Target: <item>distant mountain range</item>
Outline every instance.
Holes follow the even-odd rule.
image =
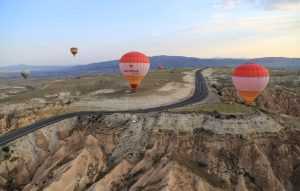
[[[150,58],[151,62],[151,69],[157,69],[161,65],[167,68],[173,69],[176,68],[196,68],[208,66],[211,67],[233,67],[239,64],[244,63],[249,61],[253,61],[264,65],[269,68],[296,69],[300,69],[300,58],[271,57],[269,57],[250,59],[218,58],[201,58],[178,56],[170,56],[163,55],[159,56],[154,56]],[[20,65],[0,67],[0,76],[18,76],[20,71],[29,70],[32,72],[32,76],[38,77],[65,76],[73,76],[90,74],[103,73],[119,73],[118,60],[112,60],[84,65],[70,66],[42,66]]]
[[[20,72],[25,70],[36,71],[55,71],[69,68],[69,66],[41,66],[29,65],[19,64],[21,65],[16,65],[0,67],[0,72],[3,73],[11,73]]]

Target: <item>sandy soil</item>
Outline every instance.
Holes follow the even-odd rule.
[[[107,97],[98,99],[94,98],[95,99],[88,98],[88,100],[81,99],[81,100],[72,104],[71,108],[75,110],[79,109],[96,110],[118,110],[139,109],[153,107],[174,103],[191,96],[194,90],[195,74],[195,70],[190,72],[184,72],[183,82],[172,82],[168,83],[164,86],[158,89],[154,89],[152,93],[148,95],[144,96],[135,96],[135,94],[130,94],[130,93],[125,96],[117,98],[111,98]]]

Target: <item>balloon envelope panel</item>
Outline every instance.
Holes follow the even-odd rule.
[[[119,66],[122,74],[126,76],[144,76],[148,73],[150,65],[149,64],[139,63],[121,63]]]
[[[237,77],[233,76],[232,78],[234,85],[237,88],[235,89],[246,91],[263,91],[266,87],[269,81],[269,77]]]

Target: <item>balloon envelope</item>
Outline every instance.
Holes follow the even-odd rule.
[[[75,56],[78,52],[78,48],[74,47],[70,48],[70,51],[73,56]]]
[[[158,67],[159,70],[161,70],[165,69],[164,65],[160,64]]]
[[[26,79],[30,76],[31,72],[28,70],[20,72],[20,75],[25,79]]]
[[[128,81],[132,90],[135,91],[139,86],[141,82],[144,78],[148,72],[150,67],[150,63],[149,59],[145,54],[138,52],[129,52],[124,55],[121,58],[119,62],[119,66],[120,70],[123,75]]]
[[[232,76],[232,80],[234,85],[237,90],[238,94],[244,99],[247,104],[251,104],[256,98],[266,87],[269,81],[269,72],[266,68],[261,65],[254,63],[247,63],[237,66],[234,70]]]

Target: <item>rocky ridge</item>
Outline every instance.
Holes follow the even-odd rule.
[[[260,96],[257,97],[256,102],[252,105],[259,109],[267,111],[271,113],[284,114],[296,117],[300,117],[300,98],[299,91],[297,92],[296,88],[288,88],[282,85],[278,82],[275,81],[276,77],[272,77],[274,78],[271,84],[269,85]],[[209,68],[203,72],[209,86],[211,92],[218,96],[221,102],[226,103],[243,103],[243,100],[239,97],[235,88],[234,88],[230,78],[230,75],[226,74],[215,74],[216,70]]]
[[[0,105],[0,134],[4,133],[8,131],[29,125],[37,121],[56,115],[65,111],[72,100],[70,99],[63,99],[55,102],[47,101],[44,99],[39,98],[35,98],[26,103],[10,104],[9,105],[5,104]]]
[[[193,113],[189,114],[173,113],[152,113],[150,114],[116,114],[104,116],[91,116],[69,119],[35,132],[16,141],[1,151],[0,175],[0,183],[2,190],[87,190],[91,191],[114,190],[209,190],[236,190],[240,191],[265,190],[300,190],[300,131],[299,127],[286,126],[271,117],[261,113],[250,116],[238,116],[234,118],[226,116],[217,117],[205,114]]]

